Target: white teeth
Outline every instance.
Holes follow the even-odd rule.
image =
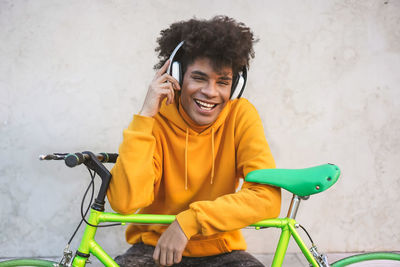
[[[215,104],[211,104],[198,100],[194,100],[197,101],[195,102],[199,104],[201,108],[206,110],[210,110],[217,105]]]

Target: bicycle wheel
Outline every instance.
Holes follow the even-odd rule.
[[[12,259],[14,260],[9,260],[2,262],[0,262],[0,267],[7,267],[26,266],[32,266],[49,267],[53,267],[58,266],[58,263],[56,262],[46,260],[38,259]]]
[[[372,265],[367,265],[370,266],[375,266],[379,264],[379,262],[383,262],[381,266],[400,266],[400,253],[390,252],[374,252],[370,253],[365,253],[351,256],[337,261],[330,265],[333,267],[337,267],[348,266],[353,264],[360,263],[360,262],[374,264]]]

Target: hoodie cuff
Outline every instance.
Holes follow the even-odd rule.
[[[193,210],[189,209],[179,213],[176,217],[176,218],[181,228],[188,239],[189,241],[192,236],[193,236],[199,233],[200,231],[200,225],[197,221],[195,212]]]
[[[155,119],[151,117],[147,117],[139,115],[134,115],[134,117],[132,121],[128,127],[128,130],[141,132],[151,134],[152,132],[153,127]]]

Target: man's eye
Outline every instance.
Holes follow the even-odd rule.
[[[217,82],[222,85],[227,86],[229,85],[229,82],[219,81],[221,82]]]
[[[196,76],[192,77],[194,80],[197,80],[202,81],[205,79],[203,77],[199,76]]]

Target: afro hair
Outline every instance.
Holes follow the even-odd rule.
[[[215,69],[227,66],[231,67],[235,74],[244,67],[249,67],[249,60],[255,56],[253,48],[253,44],[258,40],[254,39],[252,31],[242,23],[237,22],[233,19],[226,16],[217,16],[209,20],[205,20],[191,19],[187,21],[182,21],[171,24],[170,27],[161,31],[160,36],[157,40],[158,46],[155,50],[158,54],[159,62],[153,67],[158,70],[168,59],[173,50],[181,41],[185,42],[176,56],[182,65],[183,71],[185,71],[188,65],[192,63],[196,58],[205,57],[210,59]]]

